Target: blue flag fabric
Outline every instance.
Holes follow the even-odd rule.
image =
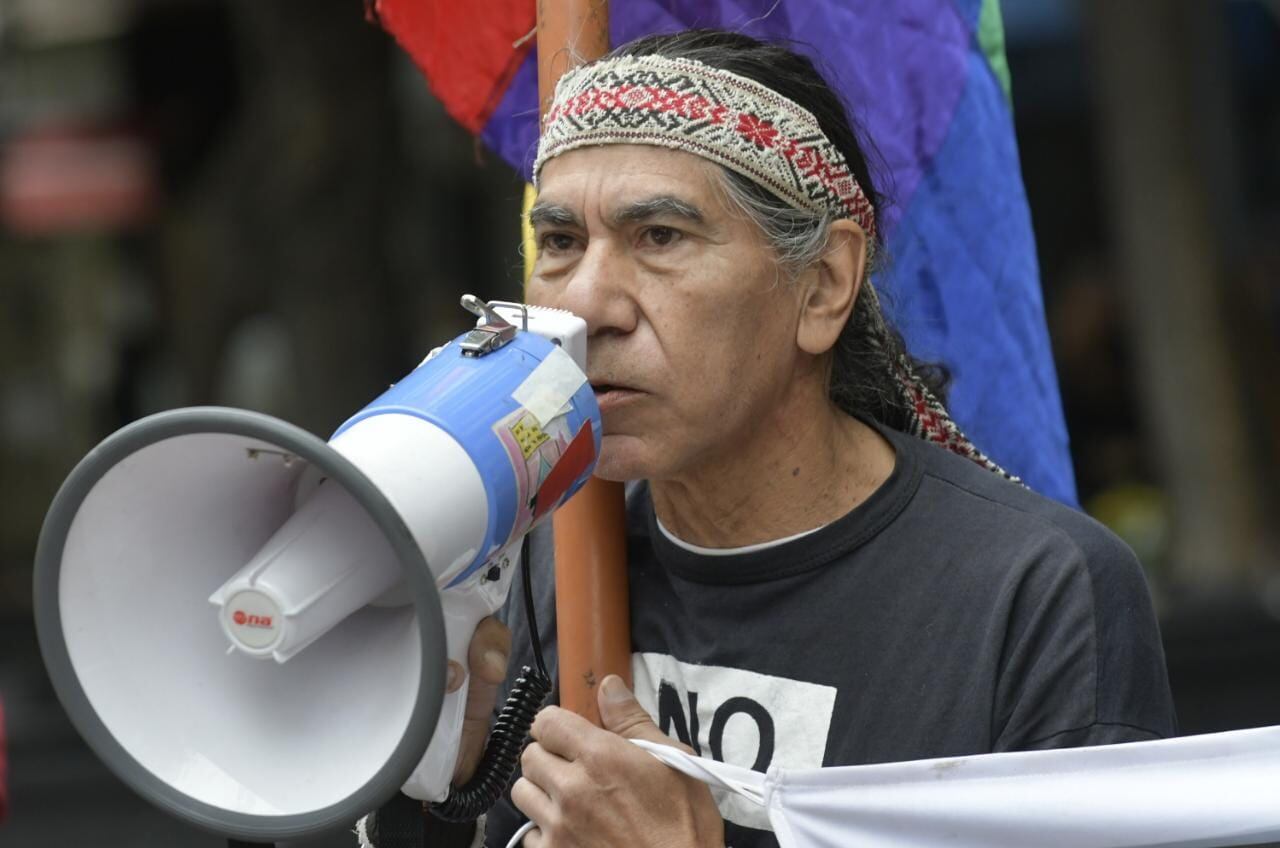
[[[1019,169],[998,0],[637,0],[611,5],[611,38],[616,45],[643,35],[699,27],[720,27],[771,40],[785,39],[812,58],[828,80],[840,90],[870,155],[876,190],[888,201],[878,212],[888,251],[873,279],[914,356],[946,364],[953,376],[948,409],[977,447],[1039,492],[1074,506],[1076,494],[1066,431],[1044,315],[1033,231]],[[516,72],[481,132],[485,142],[528,177],[537,139],[536,56],[530,55]]]

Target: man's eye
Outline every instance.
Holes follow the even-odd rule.
[[[642,240],[653,246],[662,247],[671,245],[679,241],[682,236],[680,231],[671,227],[663,226],[652,226],[646,228],[642,233]]]
[[[576,240],[572,235],[561,232],[552,232],[544,235],[540,240],[540,249],[544,251],[548,251],[552,253],[558,253],[565,252],[573,248]]]

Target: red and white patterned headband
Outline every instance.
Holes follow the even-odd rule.
[[[767,188],[797,208],[854,220],[866,232],[869,244],[875,244],[875,210],[840,152],[826,137],[812,113],[754,80],[694,60],[648,55],[603,60],[571,70],[560,79],[544,125],[533,170],[535,185],[545,161],[572,149],[603,144],[647,144],[683,150],[715,162]]]

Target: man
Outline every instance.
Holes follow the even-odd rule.
[[[599,476],[639,483],[629,496],[634,696],[611,677],[600,688],[604,730],[554,706],[540,713],[509,800],[489,815],[485,845],[503,847],[523,816],[535,823],[525,846],[776,846],[762,811],[712,794],[625,741],[627,737],[683,742],[699,754],[749,767],[817,767],[1158,738],[1175,732],[1159,637],[1143,577],[1133,555],[1099,524],[1014,483],[962,436],[884,319],[866,274],[875,254],[875,198],[864,156],[839,100],[807,60],[787,50],[729,33],[695,32],[641,39],[561,82],[535,165],[539,195],[531,214],[539,249],[528,300],[573,311],[589,323],[588,371],[605,421]],[[544,641],[551,641],[549,544],[542,533],[534,545]],[[505,633],[490,624],[478,631],[473,657],[504,653]],[[527,623],[515,604],[509,615],[517,652],[527,643]],[[477,682],[493,684],[493,671],[475,664]],[[473,751],[481,734],[473,723],[466,748]],[[489,712],[479,695],[473,717]]]

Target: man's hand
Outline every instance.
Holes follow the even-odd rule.
[[[458,757],[453,778],[454,785],[461,786],[473,776],[481,759],[493,716],[498,691],[505,678],[511,642],[510,630],[494,617],[487,617],[478,624],[469,647],[468,662],[471,672],[471,681],[468,692]],[[450,661],[447,691],[451,693],[458,690],[466,679],[466,673],[458,663]]]
[[[514,804],[538,825],[524,839],[525,848],[599,848],[603,846],[646,846],[650,848],[716,848],[723,845],[723,823],[708,786],[671,769],[627,740],[636,738],[683,748],[661,732],[617,676],[609,676],[602,682],[598,694],[603,731],[572,712],[551,706],[539,712],[531,732],[533,740],[522,755],[523,777],[511,788]]]

